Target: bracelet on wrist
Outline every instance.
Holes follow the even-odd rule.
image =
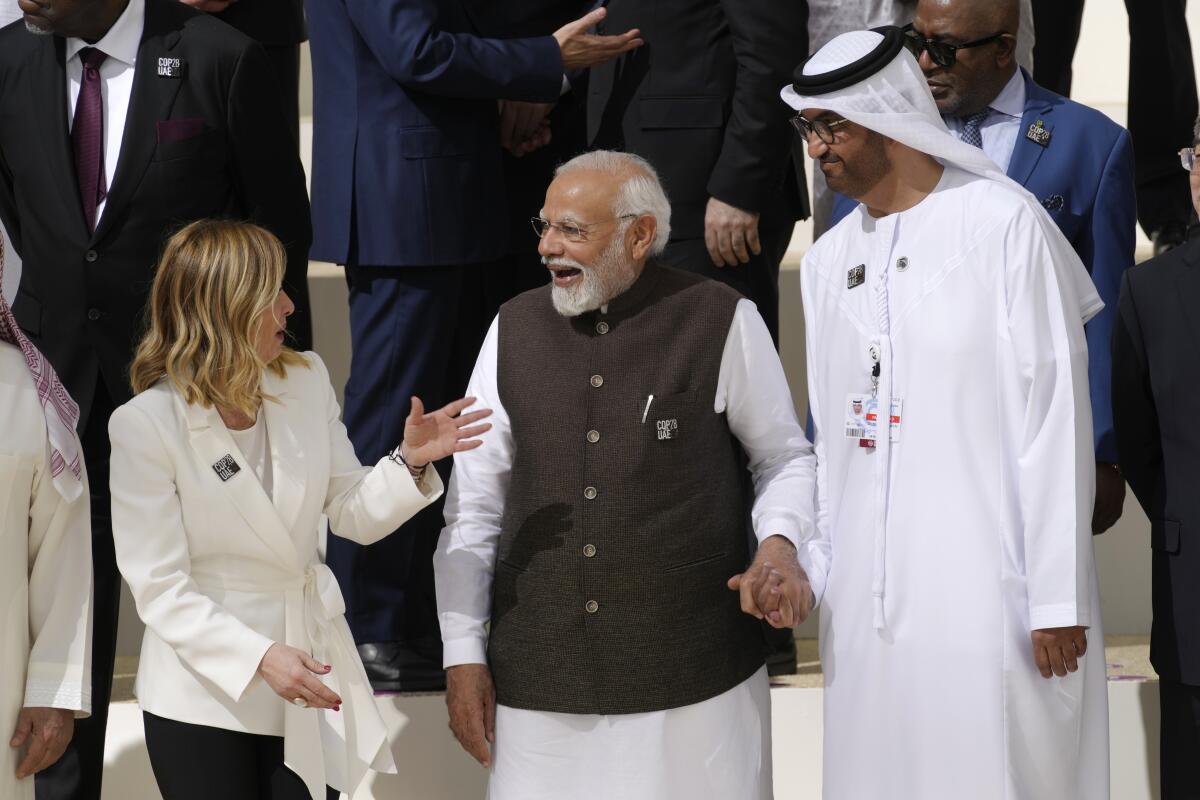
[[[414,479],[420,478],[424,473],[430,462],[423,465],[417,466],[408,463],[404,457],[402,451],[403,443],[395,448],[389,456],[393,460],[403,465]]]

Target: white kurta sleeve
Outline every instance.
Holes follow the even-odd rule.
[[[330,528],[337,535],[365,545],[376,542],[397,530],[402,524],[442,495],[443,487],[440,477],[432,465],[415,481],[406,466],[391,454],[384,457],[373,467],[364,467],[357,458],[340,415],[340,409],[324,363],[315,353],[307,353],[327,392],[325,408],[331,465],[324,510],[330,521]]]
[[[773,535],[783,535],[796,546],[799,560],[808,575],[816,597],[821,597],[828,568],[829,545],[820,538],[814,516],[814,498],[816,461],[813,450],[798,421],[784,371],[768,331],[753,303],[743,299],[738,303],[724,348],[713,410],[726,413],[728,424],[747,454],[755,489],[751,520],[759,542]]]
[[[1075,255],[1059,242],[1043,237],[1037,220],[1028,213],[1016,216],[1004,236],[1005,287],[1008,321],[1000,336],[1008,339],[1025,404],[1013,426],[1019,439],[1014,445],[1031,629],[1090,624],[1090,591],[1094,573],[1091,522],[1094,499],[1095,471],[1086,346],[1080,308],[1071,275]]]
[[[29,516],[29,627],[32,642],[24,698],[25,707],[52,707],[76,711],[78,716],[87,716],[91,710],[92,561],[89,493],[86,472],[80,472],[84,489],[74,501],[66,501],[54,487],[49,465],[43,460],[35,470]]]
[[[192,577],[189,546],[175,483],[175,469],[158,429],[144,412],[128,403],[115,411],[108,424],[112,448],[110,464],[113,533],[117,564],[132,593],[140,618],[157,637],[172,647],[181,660],[235,701],[239,700],[256,675],[263,656],[274,641],[250,628],[198,589]]]
[[[456,454],[445,507],[445,525],[434,558],[436,594],[443,641],[445,667],[469,663],[486,663],[487,627],[491,612],[492,583],[506,495],[512,470],[513,448],[510,421],[500,400],[497,382],[498,317],[490,327],[470,380],[468,395],[477,398],[477,406],[492,409],[492,429],[482,435],[483,446]]]
[[[813,421],[813,448],[815,467],[813,499],[815,535],[812,550],[812,568],[804,565],[814,592],[815,605],[820,605],[831,566],[832,552],[831,536],[828,518],[828,477],[826,443],[820,422],[823,418],[819,400],[824,390],[818,379],[819,371],[813,367],[822,357],[816,334],[820,327],[815,322],[815,310],[817,306],[814,296],[816,289],[810,284],[818,272],[816,266],[809,266],[809,260],[806,256],[801,265],[801,285],[804,314],[809,413]]]

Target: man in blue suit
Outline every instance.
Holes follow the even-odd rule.
[[[499,299],[488,293],[507,249],[508,217],[505,209],[498,99],[554,104],[564,87],[564,72],[584,69],[640,45],[635,30],[615,37],[587,33],[606,13],[598,9],[546,36],[491,40],[478,35],[464,0],[306,0],[313,63],[314,123],[312,183],[313,259],[345,265],[349,292],[352,352],[351,373],[345,391],[345,420],[359,459],[372,464],[399,441],[413,394],[432,404],[461,395]],[[331,535],[326,556],[346,598],[347,616],[372,682],[379,691],[444,688],[431,559],[443,519],[438,503],[413,519],[401,534],[364,548]]]
[[[1097,472],[1097,493],[1092,532],[1103,533],[1120,518],[1126,487],[1117,465],[1111,403],[1111,335],[1123,272],[1134,263],[1136,213],[1132,143],[1128,132],[1101,113],[1039,87],[1016,63],[1015,47],[1019,21],[1018,0],[919,0],[909,35],[932,94],[949,129],[962,140],[980,146],[988,156],[1041,202],[1085,264],[1106,307],[1086,325]],[[854,202],[840,196],[835,202],[834,221],[839,221],[854,208]]]

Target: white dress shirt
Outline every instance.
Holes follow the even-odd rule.
[[[493,765],[487,800],[607,800],[618,796],[624,800],[766,800],[771,797],[770,691],[765,668],[725,692],[696,704],[660,711],[619,715],[565,714],[497,706]],[[755,489],[751,520],[758,540],[781,534],[795,544],[801,563],[811,575],[827,575],[829,554],[818,546],[813,513],[815,463],[811,447],[797,419],[786,378],[766,326],[751,301],[740,300],[724,345],[713,409],[726,415],[730,429],[745,450]],[[481,448],[457,454],[445,509],[446,523],[434,560],[445,666],[485,662],[492,579],[514,449],[510,423],[497,389],[498,318],[488,331],[467,394],[494,411]]]
[[[984,153],[1007,173],[1020,131],[1026,97],[1024,74],[1018,69],[988,107],[990,113],[981,125],[980,130]],[[943,117],[952,134],[961,139],[963,120],[955,117]]]
[[[251,427],[241,430],[229,429],[230,435],[245,461],[249,465],[268,496],[273,498],[273,482],[267,426],[264,420],[265,414],[260,412]]]
[[[111,192],[118,162],[133,84],[135,63],[144,28],[144,0],[129,0],[127,7],[105,35],[92,45],[79,38],[66,38],[65,61],[68,131],[73,127],[73,119],[82,79],[82,64],[78,53],[86,47],[92,47],[105,53],[107,57],[100,67],[105,175],[107,187]],[[96,218],[98,224],[107,202],[98,203]]]

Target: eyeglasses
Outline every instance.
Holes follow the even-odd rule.
[[[958,50],[980,47],[996,41],[1009,34],[999,32],[987,37],[957,45],[926,38],[915,31],[911,24],[904,27],[905,38],[905,45],[915,58],[919,59],[922,51],[927,51],[933,63],[939,67],[947,69],[952,68],[956,62],[956,55]]]
[[[1190,172],[1194,169],[1197,163],[1200,159],[1197,155],[1194,148],[1183,148],[1178,153],[1182,167],[1186,170]]]
[[[836,135],[835,130],[849,122],[846,118],[838,118],[829,120],[821,119],[810,121],[799,113],[789,119],[791,123],[806,143],[812,134],[816,134],[819,140],[826,144],[834,144]]]
[[[532,227],[538,238],[544,238],[551,229],[557,230],[564,238],[571,242],[578,243],[589,241],[589,232],[591,228],[609,222],[617,222],[635,218],[640,215],[632,214],[625,214],[609,220],[604,220],[591,223],[552,222],[540,217],[531,218]]]

